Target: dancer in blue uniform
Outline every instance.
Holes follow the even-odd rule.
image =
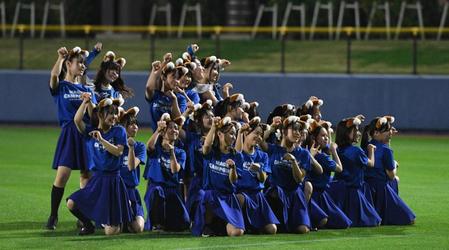
[[[361,122],[360,116],[343,119],[338,124],[336,134],[336,142],[338,146],[337,152],[343,167],[343,171],[334,175],[338,182],[331,185],[330,193],[335,202],[339,206],[352,222],[352,227],[367,227],[380,225],[381,219],[373,206],[365,196],[364,183],[364,169],[373,167],[375,162],[374,153],[376,146],[369,144],[367,148],[368,155],[359,147],[355,145],[359,140],[361,136],[359,129]]]
[[[280,223],[274,214],[263,193],[264,183],[267,177],[267,172],[271,172],[268,162],[268,155],[260,149],[258,145],[262,142],[264,132],[267,128],[267,124],[261,124],[261,117],[254,117],[249,123],[242,126],[238,133],[236,145],[236,150],[242,152],[243,156],[243,166],[240,177],[237,184],[237,196],[242,207],[246,229],[251,232],[255,233],[259,233],[275,234],[277,230],[276,224]]]
[[[183,126],[184,120],[182,116],[176,119],[172,120],[169,114],[165,112],[162,116],[155,131],[147,142],[148,158],[145,168],[144,174],[144,178],[148,180],[147,190],[144,198],[147,208],[148,213],[145,228],[149,230],[181,231],[187,229],[190,224],[190,219],[184,202],[184,198],[181,193],[179,173],[185,168],[186,155],[185,151],[175,145],[179,135],[179,127]]]
[[[57,170],[51,193],[51,211],[46,226],[47,229],[52,230],[56,229],[58,218],[58,209],[64,193],[64,189],[72,170],[80,170],[81,174],[80,179],[80,188],[84,187],[89,178],[87,163],[87,157],[84,137],[79,134],[73,121],[75,114],[82,102],[80,98],[81,94],[86,92],[91,94],[92,98],[89,106],[93,106],[96,101],[93,92],[84,85],[76,81],[83,75],[85,69],[84,60],[88,56],[88,52],[76,47],[69,51],[65,47],[61,47],[58,51],[58,58],[52,69],[50,81],[49,85],[51,94],[57,106],[59,125],[63,128],[59,137],[54,157],[52,168]],[[85,121],[90,120],[86,115]]]
[[[365,128],[362,139],[361,145],[367,152],[369,143],[377,147],[374,154],[375,162],[374,167],[365,169],[364,179],[368,185],[373,204],[376,210],[381,217],[383,225],[405,225],[414,224],[416,216],[403,200],[399,196],[395,189],[398,180],[397,173],[397,163],[394,159],[393,152],[389,145],[394,131],[393,123],[395,118],[391,116],[384,116],[373,119]]]
[[[192,227],[192,231],[193,235],[200,236],[218,235],[239,236],[243,235],[245,228],[241,207],[235,193],[236,184],[238,176],[237,173],[241,171],[243,160],[242,154],[235,151],[233,145],[236,139],[236,125],[229,117],[223,118],[215,117],[214,122],[205,139],[203,147],[204,160],[203,167],[203,185],[204,193],[196,211]]]
[[[74,118],[74,122],[78,130],[86,139],[87,150],[90,155],[89,164],[89,168],[94,174],[87,184],[85,188],[81,189],[70,195],[67,201],[67,206],[72,214],[82,222],[83,226],[79,231],[79,235],[94,234],[95,228],[91,221],[99,225],[104,225],[105,234],[110,235],[119,234],[123,225],[132,221],[132,213],[125,183],[120,176],[120,172],[123,162],[123,152],[124,148],[127,143],[126,131],[123,127],[114,125],[117,119],[119,102],[118,99],[113,100],[109,98],[103,99],[98,105],[98,126],[92,126],[83,122],[83,117],[86,111],[91,96],[87,93],[82,95],[83,101],[78,110]]]
[[[141,197],[137,187],[140,182],[140,165],[145,164],[146,160],[146,148],[144,143],[135,140],[139,128],[137,122],[137,115],[139,111],[139,107],[134,107],[127,110],[121,110],[118,121],[120,125],[126,129],[127,137],[127,145],[125,145],[123,153],[124,157],[122,166],[120,170],[120,174],[125,183],[130,201],[133,214],[133,221],[127,225],[125,225],[127,230],[131,232],[138,233],[142,232],[144,228],[144,212]]]
[[[329,140],[328,132],[331,126],[326,122],[317,122],[315,121],[310,124],[309,132],[310,130],[310,138],[309,147],[312,148],[317,145],[318,151],[314,157],[321,166],[323,170],[322,174],[318,174],[315,172],[310,172],[306,178],[312,183],[313,191],[311,200],[317,204],[328,216],[328,220],[325,226],[327,228],[348,228],[352,222],[336,204],[327,192],[328,185],[331,181],[331,172],[341,172],[343,168],[337,153],[337,144]]]
[[[306,124],[296,116],[288,116],[282,123],[282,139],[280,145],[274,144],[270,144],[263,142],[260,144],[263,150],[267,152],[269,157],[269,165],[271,168],[271,173],[269,176],[270,186],[265,193],[267,199],[277,218],[281,222],[277,229],[281,232],[306,233],[310,232],[311,224],[307,202],[300,184],[303,180],[306,172],[303,165],[308,164],[301,159],[303,156],[299,148],[294,145],[299,141],[301,131],[306,128]],[[273,117],[273,126],[279,126],[280,117]]]

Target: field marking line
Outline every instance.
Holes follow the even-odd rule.
[[[306,243],[325,242],[343,240],[348,240],[367,239],[374,238],[372,239],[394,238],[400,238],[413,236],[415,234],[410,234],[406,235],[395,235],[387,236],[389,235],[382,236],[352,237],[340,237],[324,239],[305,240],[285,241],[275,241],[263,243],[240,244],[232,245],[226,245],[201,247],[183,248],[178,248],[176,249],[183,250],[209,249],[231,248],[235,248],[259,246],[281,245],[285,245],[299,243]]]

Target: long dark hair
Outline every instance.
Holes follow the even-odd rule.
[[[350,135],[356,127],[355,125],[348,127],[345,125],[347,124],[346,120],[343,120],[338,123],[336,133],[336,143],[339,147],[343,147],[347,146],[352,145],[352,142],[349,137]]]
[[[392,127],[391,123],[387,122],[386,122],[382,124],[378,123],[379,119],[381,119],[381,116],[377,118],[373,119],[369,124],[365,126],[363,132],[361,142],[361,148],[365,150],[366,150],[370,140],[370,137],[372,140],[375,131],[382,133],[390,130]]]
[[[94,81],[95,89],[95,91],[100,92],[101,90],[102,83],[107,82],[105,75],[108,69],[109,70],[114,70],[118,71],[119,76],[114,82],[110,83],[115,90],[119,92],[123,97],[124,98],[129,98],[135,95],[132,89],[126,86],[122,78],[121,77],[121,67],[118,63],[113,61],[114,60],[109,60],[107,61],[103,61],[101,64]]]
[[[79,63],[83,63],[84,65],[85,57],[82,53],[76,53],[72,51],[74,50],[70,50],[68,54],[66,55],[64,60],[62,64],[62,68],[60,73],[58,77],[59,80],[64,80],[67,74],[67,68],[66,63],[67,61],[72,62],[73,62],[74,59],[77,59]]]
[[[233,121],[228,124],[225,125],[220,128],[217,128],[216,134],[214,136],[216,137],[212,146],[212,151],[215,157],[215,158],[219,158],[221,154],[220,148],[220,144],[218,136],[218,132],[224,133],[225,134],[229,132],[232,128],[236,126],[236,122]],[[236,152],[235,148],[230,145],[229,148],[230,152],[232,155],[236,154]]]

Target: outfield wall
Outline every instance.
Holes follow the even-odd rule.
[[[264,119],[274,106],[285,103],[299,104],[305,101],[310,95],[316,95],[325,101],[322,111],[324,119],[329,120],[335,124],[341,118],[358,114],[363,114],[369,119],[379,115],[390,114],[396,117],[396,127],[402,129],[425,130],[449,130],[449,76],[369,75],[311,74],[274,74],[252,73],[225,73],[221,77],[220,83],[232,82],[234,86],[233,92],[239,92],[244,93],[247,101],[257,100],[260,104],[259,110]],[[48,87],[49,71],[18,71],[2,70],[0,74],[0,123],[50,123],[57,124],[57,112]],[[147,76],[147,72],[124,72],[124,79],[135,91],[135,97],[127,102],[126,106],[137,105],[141,108],[140,120],[143,124],[149,121],[149,109],[144,97],[144,89]]]

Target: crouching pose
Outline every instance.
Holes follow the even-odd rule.
[[[98,105],[98,119],[99,123],[97,127],[86,125],[83,121],[83,117],[90,99],[90,94],[82,94],[83,101],[76,114],[74,120],[78,130],[82,134],[86,137],[87,149],[90,155],[89,164],[89,169],[93,172],[93,176],[87,184],[85,188],[77,191],[70,196],[67,201],[67,205],[71,213],[81,221],[83,225],[80,230],[79,235],[86,235],[94,233],[95,228],[91,221],[95,221],[95,223],[104,225],[105,229],[105,234],[109,235],[121,233],[121,225],[132,221],[132,213],[127,192],[125,183],[120,176],[120,170],[123,160],[123,151],[126,144],[126,132],[123,127],[114,125],[117,118],[119,101],[107,98],[102,100]]]

